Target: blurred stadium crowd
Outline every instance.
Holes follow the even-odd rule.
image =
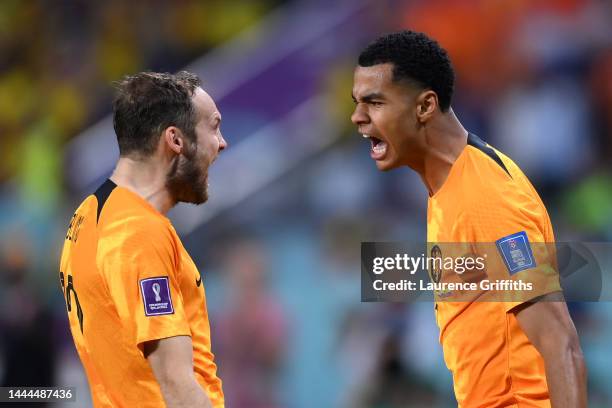
[[[109,115],[113,80],[140,70],[177,71],[198,58],[213,55],[245,28],[274,22],[265,17],[275,9],[287,35],[275,37],[282,45],[294,41],[289,28],[308,30],[300,25],[343,14],[329,29],[276,59],[259,73],[218,99],[229,149],[218,162],[227,172],[211,177],[211,205],[222,199],[221,184],[229,184],[231,170],[250,180],[242,162],[231,161],[231,151],[267,135],[271,143],[250,143],[247,156],[263,169],[274,167],[278,157],[303,147],[302,132],[313,140],[306,155],[278,168],[275,176],[258,182],[241,199],[218,208],[213,217],[198,223],[182,237],[200,269],[206,286],[215,351],[229,407],[447,407],[453,405],[451,378],[443,363],[431,303],[397,304],[360,304],[360,242],[365,241],[424,241],[427,192],[409,169],[379,174],[367,155],[369,145],[358,137],[350,122],[352,70],[359,50],[379,33],[404,28],[427,32],[449,50],[458,76],[453,108],[467,128],[515,159],[536,186],[549,210],[558,241],[612,241],[612,3],[598,0],[341,1],[337,8],[324,1],[224,1],[218,0],[69,2],[8,0],[0,2],[0,312],[0,385],[70,385],[80,387],[79,401],[86,401],[86,383],[70,337],[57,275],[58,257],[71,212],[88,191],[73,182],[78,153],[68,148],[88,128]],[[590,407],[612,407],[609,368],[612,364],[612,304],[601,302],[570,304],[589,369]],[[283,123],[309,100],[320,102],[318,110]],[[282,48],[272,44],[250,51],[261,58]],[[227,66],[224,81],[231,81],[240,67]],[[106,138],[108,146],[116,144],[111,131]],[[214,88],[217,78],[202,78]]]

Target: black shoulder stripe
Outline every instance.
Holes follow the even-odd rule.
[[[495,151],[491,148],[481,139],[477,136],[469,132],[468,137],[467,144],[476,148],[484,153],[492,159],[499,165],[500,165],[507,174],[512,178],[508,170],[499,156]]]
[[[94,194],[96,196],[98,204],[97,211],[97,221],[98,223],[102,209],[111,193],[117,186],[114,182],[109,179],[107,179],[96,191]]]

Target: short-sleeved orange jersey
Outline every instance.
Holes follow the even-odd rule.
[[[543,359],[522,330],[515,316],[510,310],[522,302],[443,301],[437,296],[436,315],[446,365],[452,372],[456,397],[460,407],[550,407]],[[428,200],[428,242],[432,245],[437,243],[466,244],[473,247],[477,243],[495,243],[517,234],[525,234],[533,249],[536,243],[554,243],[554,235],[546,209],[534,188],[515,163],[471,133],[467,145],[453,165],[443,186]],[[521,278],[530,281],[536,276],[546,276],[547,285],[540,285],[530,294],[533,298],[560,290],[558,276],[554,271],[554,255],[541,253],[548,247],[540,244],[539,251],[534,249],[535,267],[513,274],[504,265],[501,253],[489,254],[486,267],[506,274],[506,278],[513,280]],[[444,244],[440,244],[442,256],[445,252]],[[442,281],[451,278],[442,273]]]
[[[149,363],[143,355],[143,342],[182,335],[190,336],[193,344],[194,375],[211,400],[215,408],[224,407],[224,397],[211,350],[210,332],[204,288],[201,277],[194,263],[186,251],[169,220],[138,195],[107,180],[96,192],[85,199],[72,218],[62,252],[60,268],[60,279],[66,300],[71,330],[77,350],[86,372],[95,407],[137,407],[150,408],[164,406],[162,395]]]

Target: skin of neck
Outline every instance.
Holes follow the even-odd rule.
[[[155,153],[148,157],[144,158],[125,156],[120,157],[114,171],[110,178],[116,185],[126,188],[140,196],[152,205],[156,210],[165,215],[176,203],[172,197],[166,186],[166,178],[173,161],[176,159],[176,155],[164,148],[161,143]]]
[[[446,112],[437,114],[419,128],[420,137],[418,138],[423,142],[422,148],[423,150],[418,165],[413,167],[419,174],[428,190],[430,196],[433,196],[442,186],[446,180],[453,165],[467,144],[467,140],[468,132],[459,121],[451,108]]]

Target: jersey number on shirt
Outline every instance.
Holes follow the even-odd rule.
[[[72,309],[71,293],[74,293],[74,298],[76,305],[77,316],[78,318],[81,331],[83,334],[83,322],[84,318],[82,309],[76,292],[73,285],[73,279],[72,275],[67,275],[67,287],[65,284],[64,273],[60,271],[60,280],[62,288],[64,294],[68,312],[70,313]]]

